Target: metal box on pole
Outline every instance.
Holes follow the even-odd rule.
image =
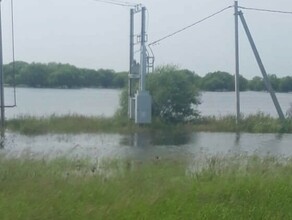
[[[151,123],[152,119],[151,108],[152,99],[148,91],[139,91],[136,93],[135,100],[136,103],[135,108],[135,113],[136,111],[135,118],[135,123],[140,124],[146,124]]]

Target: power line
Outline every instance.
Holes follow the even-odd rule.
[[[133,7],[137,5],[138,4],[123,1],[109,0],[93,0],[95,1],[109,4],[114,5],[126,7]]]
[[[287,11],[275,10],[265,9],[255,8],[247,7],[239,6],[239,8],[247,10],[260,11],[264,12],[277,13],[288,14],[292,14],[292,11]]]
[[[206,17],[194,23],[192,23],[192,24],[180,29],[179,30],[172,33],[166,36],[161,38],[158,40],[154,41],[147,46],[150,46],[155,45],[164,40],[174,36],[175,35],[184,31],[192,27],[209,19],[227,10],[228,9],[233,7],[234,6],[230,6],[226,7]]]

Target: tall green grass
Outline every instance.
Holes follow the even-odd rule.
[[[274,158],[266,158],[262,159],[257,157],[241,158],[210,158],[199,170],[196,164],[188,163],[181,159],[172,160],[168,159],[142,162],[129,160],[101,162],[97,165],[84,161],[71,161],[64,159],[57,159],[49,162],[25,159],[6,159],[1,156],[0,165],[0,219],[31,219],[115,219],[235,219],[292,219],[292,161],[280,162]]]
[[[91,133],[102,132],[106,133],[111,132],[118,132],[122,133],[134,129],[134,124],[124,119],[116,117],[111,118],[99,117],[87,117],[78,115],[74,115],[58,116],[53,115],[48,117],[42,117],[24,116],[14,119],[8,120],[6,127],[13,131],[17,131],[21,133],[29,135],[51,133]]]
[[[223,132],[240,132],[263,133],[292,133],[292,120],[288,119],[284,122],[270,116],[259,113],[255,115],[250,115],[242,118],[239,124],[236,124],[235,120],[235,116],[213,117],[203,117],[191,122],[179,123],[166,123],[157,118],[154,118],[152,124],[143,126],[138,125],[124,117],[116,116],[110,118],[100,117],[89,117],[77,115],[57,116],[53,115],[49,117],[40,117],[24,116],[14,119],[7,120],[6,127],[10,130],[22,133],[28,135],[35,135],[49,133],[125,133],[149,131],[157,132],[158,131],[185,132],[200,131]]]
[[[124,117],[116,116],[110,118],[102,117],[89,117],[77,115],[73,115],[59,116],[51,115],[53,116],[45,117],[23,116],[13,119],[8,120],[6,124],[6,128],[12,131],[19,132],[23,134],[30,135],[36,135],[50,133],[127,133],[140,131],[142,132],[146,130],[148,131],[155,130],[170,130],[174,131],[183,129],[184,126],[176,124],[166,124],[157,119],[154,119],[151,125],[140,126],[131,121]]]
[[[266,115],[262,113],[258,113],[253,115],[242,116],[238,124],[236,124],[236,117],[231,115],[227,116],[217,117],[204,117],[197,121],[196,121],[194,127],[193,125],[194,130],[199,131],[223,132],[238,132],[261,133],[292,133],[292,121],[290,117],[283,122],[276,118],[271,117],[270,115]]]

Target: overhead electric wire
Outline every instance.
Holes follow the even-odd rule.
[[[109,0],[113,2],[118,2],[130,5],[138,5],[136,3],[124,1],[116,0]]]
[[[290,14],[292,14],[292,11],[288,11],[274,10],[269,9],[253,8],[249,7],[239,6],[240,9],[250,10],[257,11],[267,12],[274,13]]]
[[[122,1],[108,0],[93,0],[95,1],[104,3],[109,4],[120,6],[127,7],[135,7],[137,4],[138,6],[138,4],[127,2]]]
[[[161,38],[158,40],[151,42],[153,43],[148,44],[148,46],[152,46],[157,44],[162,41],[171,37],[175,36],[175,35],[180,33],[188,29],[193,27],[194,26],[207,20],[225,11],[228,9],[232,8],[234,6],[228,6],[204,18],[189,25],[174,32],[166,36]]]

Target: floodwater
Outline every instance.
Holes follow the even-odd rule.
[[[283,157],[292,157],[292,134],[252,134],[244,133],[240,134],[230,133],[212,133],[202,132],[186,134],[176,134],[162,133],[158,134],[148,133],[137,133],[130,135],[106,134],[90,134],[68,135],[54,135],[26,136],[8,132],[6,136],[4,149],[2,149],[2,153],[9,157],[18,157],[25,156],[31,158],[53,158],[63,156],[74,158],[89,158],[93,159],[110,158],[132,158],[138,160],[144,160],[154,158],[175,157],[196,157],[200,155],[210,156],[239,155],[253,155]]]
[[[17,108],[6,109],[6,118],[13,118],[21,115],[44,116],[53,115],[76,114],[88,116],[103,116],[108,117],[113,116],[119,105],[119,97],[122,90],[106,89],[45,89],[17,88]],[[234,92],[203,92],[201,99],[202,103],[198,108],[202,115],[206,116],[209,115],[222,116],[231,114],[235,115],[235,96]],[[276,117],[277,113],[269,94],[265,92],[241,92],[241,112],[245,115],[254,114],[260,111]],[[288,110],[292,101],[292,93],[278,93],[277,95],[280,104],[284,113]],[[14,103],[12,88],[5,88],[5,105],[11,105]]]
[[[103,116],[108,117],[113,116],[119,105],[119,100],[120,90],[106,89],[51,89],[17,88],[16,93],[17,108],[10,108],[6,110],[6,118],[14,118],[23,115],[28,115],[40,117],[45,116],[56,115],[75,114],[87,116]],[[13,88],[5,88],[5,105],[13,105],[14,101],[13,92]]]
[[[11,132],[7,132],[5,137],[4,148],[0,151],[7,156],[15,157],[26,156],[40,158],[49,158],[61,156],[66,156],[76,158],[84,157],[97,158],[129,158],[142,159],[170,156],[176,157],[180,156],[217,155],[236,155],[245,154],[268,155],[290,157],[292,156],[292,134],[249,134],[245,133],[241,134],[229,133],[208,133],[202,132],[186,134],[161,133],[157,134],[147,133],[135,133],[130,135],[96,134],[62,135],[54,135],[26,136]],[[103,116],[108,117],[112,116],[119,106],[119,100],[120,90],[104,89],[42,89],[20,88],[17,91],[17,108],[6,108],[6,118],[12,118],[24,115],[38,116],[39,117],[53,115],[76,114],[88,116]],[[235,97],[234,93],[228,92],[204,92],[201,98],[202,102],[198,110],[204,115],[224,116],[235,112]],[[268,93],[260,92],[243,92],[241,95],[241,105],[242,113],[246,115],[256,113],[260,111],[269,114],[273,116],[277,116],[275,109]],[[277,94],[280,104],[285,113],[292,102],[292,93],[281,94]],[[13,104],[13,89],[9,88],[5,88],[5,102],[7,106]]]

